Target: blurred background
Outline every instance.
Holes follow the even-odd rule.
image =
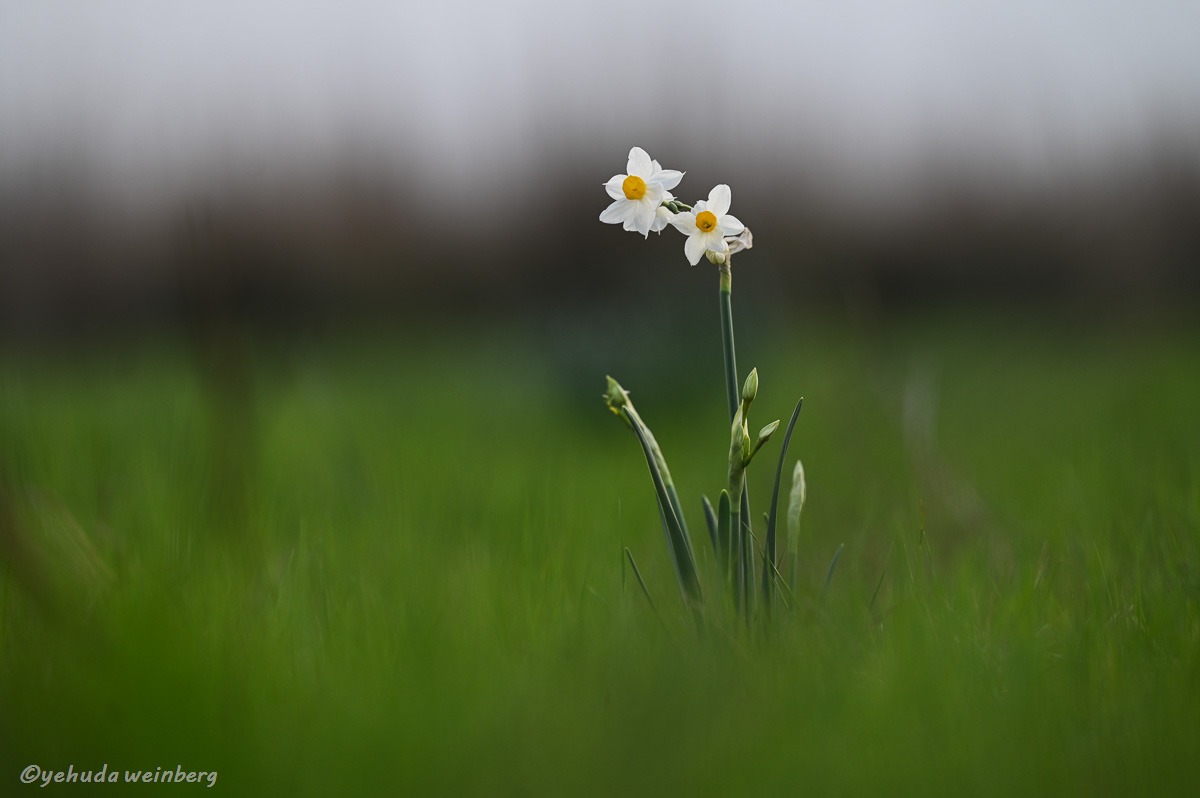
[[[687,2],[226,2],[0,0],[0,781],[29,767],[217,769],[233,794],[437,794],[791,794],[801,783],[817,794],[1191,794],[1200,721],[1200,158],[1200,2],[1139,2]],[[731,625],[693,639],[636,442],[600,404],[606,373],[620,379],[663,445],[706,572],[717,581],[699,511],[727,479],[729,439],[715,268],[688,266],[676,231],[642,239],[597,219],[610,200],[602,187],[637,145],[685,176],[676,194],[692,203],[723,182],[756,243],[733,266],[739,368],[761,372],[751,431],[805,403],[782,472],[802,457],[808,482],[792,615],[744,637]],[[749,476],[754,512],[767,510],[780,435]],[[657,610],[648,611],[624,552],[635,558]]]
[[[166,4],[126,0],[101,4],[0,3],[0,331],[18,337],[229,315],[271,322],[354,316],[505,317],[609,307],[615,297],[656,297],[688,275],[679,237],[671,231],[647,245],[596,219],[608,201],[601,187],[636,144],[686,176],[677,193],[692,202],[720,181],[733,186],[733,211],[754,230],[757,245],[739,271],[782,306],[837,308],[859,315],[937,303],[996,302],[1070,307],[1084,312],[1189,313],[1200,295],[1200,5],[1163,0],[1141,3],[713,3],[375,2]],[[708,296],[715,280],[692,272]]]

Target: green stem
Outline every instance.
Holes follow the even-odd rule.
[[[624,408],[631,420],[639,426],[643,432],[661,476],[671,507],[680,523],[686,531],[686,522],[676,488],[666,461],[656,440],[649,428],[639,416],[631,403]],[[688,545],[690,554],[690,539]]]
[[[741,393],[737,370],[731,303],[732,278],[731,271],[731,256],[727,256],[725,262],[719,268],[719,295],[722,326],[722,338],[727,399],[731,423],[741,405]],[[744,521],[734,526],[735,556],[739,608],[749,617],[749,602],[743,596],[753,599],[753,570],[750,564],[751,548],[749,534],[751,514],[747,486],[742,485],[739,516]]]
[[[722,339],[728,407],[731,423],[740,403],[740,396],[737,373],[731,302],[731,279],[730,258],[719,267],[720,281],[719,295],[722,326]]]
[[[748,523],[740,527],[742,550],[740,560],[742,568],[742,599],[744,620],[749,623],[754,597],[754,571],[752,561],[752,550],[750,529]]]
[[[628,403],[621,410],[642,446],[647,462],[658,501],[660,517],[668,546],[671,551],[678,581],[686,600],[699,603],[702,599],[701,589],[693,551],[686,527],[675,511],[658,464],[665,461],[661,459],[661,454],[655,455],[656,443],[651,444],[652,436]]]
[[[727,588],[732,582],[731,562],[732,564],[731,504],[730,497],[727,489],[723,489],[719,496],[717,515],[718,563]]]
[[[776,542],[777,516],[781,476],[792,434],[802,407],[803,397],[797,403],[790,420],[783,439],[777,464],[764,544],[764,560],[762,582],[763,599],[769,610],[773,596],[772,586],[773,582],[772,572],[777,573]],[[795,541],[789,540],[789,546]]]
[[[731,560],[733,564],[733,570],[731,574],[731,588],[734,594],[736,608],[739,615],[744,614],[744,569],[742,565],[742,558],[743,538],[742,527],[736,505],[732,505],[730,517],[731,535],[731,543],[734,550]]]
[[[791,557],[789,581],[789,586],[793,593],[796,589],[796,582],[798,566],[798,547],[794,547],[791,553]]]

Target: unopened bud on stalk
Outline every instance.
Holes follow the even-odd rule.
[[[751,455],[757,452],[759,448],[766,443],[779,427],[779,420],[775,420],[761,429],[755,442],[752,450]]]
[[[796,552],[800,525],[801,514],[806,498],[806,485],[804,468],[801,461],[797,460],[794,470],[788,508],[788,546],[790,551]]]
[[[750,372],[745,381],[742,390],[742,400],[744,405],[748,407],[750,403],[754,400],[757,394],[759,383],[759,378],[755,367]]]
[[[757,394],[758,388],[758,377],[756,369],[752,369],[742,386],[740,408],[744,423],[748,415],[751,405]]]
[[[724,264],[726,260],[726,254],[719,252],[715,252],[711,250],[705,250],[705,257],[714,265],[720,266]]]
[[[740,408],[735,414],[734,418],[731,425],[731,455],[734,450],[739,450],[742,435],[745,430],[745,425],[743,413]]]
[[[735,414],[730,430],[729,472],[731,488],[740,477],[740,473],[744,470],[750,445],[746,432],[743,414],[740,408]]]
[[[606,406],[615,414],[620,415],[620,410],[629,403],[628,393],[621,387],[617,381],[610,376],[607,376],[607,388],[606,392],[603,396]]]

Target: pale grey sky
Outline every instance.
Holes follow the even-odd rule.
[[[1035,181],[1051,170],[1091,168],[1149,147],[1163,125],[1200,140],[1200,2],[855,2],[502,2],[226,2],[182,3],[136,0],[91,3],[0,0],[0,179],[27,178],[32,165],[77,158],[103,184],[133,195],[180,192],[206,168],[272,169],[301,158],[331,158],[358,147],[412,166],[449,192],[493,189],[537,173],[544,151],[592,153],[615,170],[632,143],[668,156],[675,145],[693,157],[710,147],[729,160],[745,152],[762,172],[782,163],[824,174],[855,191],[903,184],[939,158]]]

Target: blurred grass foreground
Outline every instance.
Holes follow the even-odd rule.
[[[562,355],[529,329],[388,329],[290,339],[234,335],[211,352],[179,338],[78,347],[8,347],[0,364],[0,793],[19,795],[21,769],[218,770],[217,788],[238,794],[738,795],[751,794],[1188,795],[1200,779],[1200,414],[1200,332],[1192,325],[1120,330],[943,318],[889,325],[875,333],[828,320],[767,332],[751,325],[741,341],[747,362],[772,380],[759,399],[765,417],[786,417],[791,396],[807,397],[791,450],[805,461],[809,484],[795,609],[764,630],[695,629],[677,594],[637,447],[600,404],[604,370]],[[698,465],[720,462],[727,443],[718,362],[700,391],[653,346],[640,362],[612,358],[665,449],[684,497],[715,492],[724,477]],[[633,549],[661,616],[656,618],[622,563],[623,546]],[[825,568],[840,543],[846,548],[824,595]],[[764,498],[768,468],[750,486]]]
[[[116,3],[0,3],[0,794],[92,790],[96,774],[191,781],[238,795],[1200,795],[1200,115],[1200,4],[970,4],[738,3],[549,3],[328,3]],[[678,238],[651,236],[633,251],[625,231],[600,224],[604,180],[634,143],[688,170],[687,187],[739,186],[733,207],[757,238],[734,293],[740,377],[758,367],[755,420],[788,419],[799,395],[805,404],[789,450],[808,474],[795,594],[764,624],[695,623],[679,595],[638,443],[602,405],[606,374],[620,380],[661,446],[694,531],[701,576],[714,572],[698,500],[725,485],[730,444],[713,274],[687,265]],[[756,513],[765,511],[778,437],[747,475]],[[649,602],[623,553],[629,548],[646,583]]]

